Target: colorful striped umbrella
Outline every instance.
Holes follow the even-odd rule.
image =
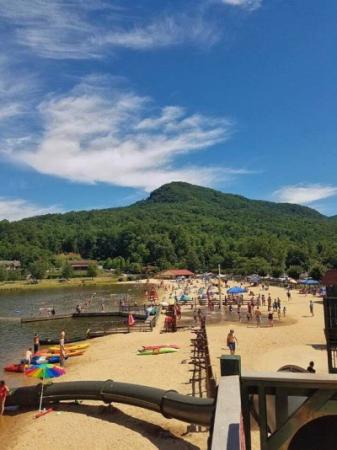
[[[58,366],[51,364],[42,364],[38,365],[32,365],[28,367],[25,371],[25,375],[36,378],[42,379],[42,384],[40,400],[39,407],[39,412],[43,411],[42,410],[43,391],[44,383],[44,379],[48,379],[57,377],[61,376],[65,374],[65,370]]]

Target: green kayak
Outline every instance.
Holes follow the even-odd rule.
[[[163,347],[163,348],[152,349],[148,350],[138,350],[138,356],[149,355],[155,355],[167,353],[172,353],[177,351],[177,349],[167,347]]]

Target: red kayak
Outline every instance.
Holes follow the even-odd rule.
[[[23,373],[25,369],[25,364],[9,364],[3,369],[8,372]]]
[[[141,347],[145,350],[156,350],[162,348],[168,348],[179,349],[180,347],[178,345],[174,344],[163,344],[159,345],[149,345],[143,346]]]

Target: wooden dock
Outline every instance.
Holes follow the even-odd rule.
[[[144,321],[137,323],[132,326],[127,325],[111,328],[102,329],[98,330],[93,330],[89,329],[87,332],[87,337],[90,338],[100,337],[113,334],[118,334],[136,332],[151,332],[155,326],[160,312],[159,308],[157,314],[152,316],[147,317]],[[135,314],[132,315],[136,318]]]
[[[44,321],[58,320],[63,319],[72,318],[73,316],[73,314],[57,314],[59,315],[41,316],[23,317],[20,319],[21,323],[37,322]]]
[[[133,310],[131,309],[128,311],[118,309],[114,311],[86,312],[65,314],[61,314],[46,316],[39,316],[23,317],[20,319],[22,323],[36,322],[45,321],[65,319],[72,318],[77,319],[75,318],[106,317],[128,317],[129,314],[132,314],[135,319],[141,320],[145,320],[147,316],[146,316],[145,312],[143,307],[142,309]]]

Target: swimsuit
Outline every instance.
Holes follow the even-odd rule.
[[[6,397],[8,393],[8,391],[6,387],[4,386],[0,388],[0,399],[2,399],[6,398]]]

